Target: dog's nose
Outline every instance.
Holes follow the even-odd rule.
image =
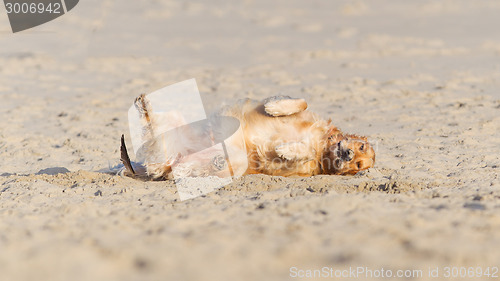
[[[354,156],[354,154],[353,150],[349,149],[348,149],[346,157],[348,162],[349,161],[352,160]]]

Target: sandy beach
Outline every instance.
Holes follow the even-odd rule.
[[[18,33],[12,33],[3,5],[0,14],[0,280],[496,280],[500,278],[500,137],[500,1],[297,1],[141,1],[85,0],[65,15],[46,24]],[[310,107],[346,132],[367,135],[377,151],[375,167],[353,176],[318,176],[307,178],[289,178],[254,175],[245,176],[210,194],[181,202],[173,181],[146,182],[113,174],[111,169],[120,164],[120,135],[130,144],[127,113],[136,96],[194,77],[209,111],[243,98],[259,99],[282,93],[306,98]],[[364,269],[365,273],[348,277],[326,275],[348,269]],[[366,276],[366,270],[379,271],[392,271],[393,277]],[[467,276],[446,276],[446,270],[467,268]],[[394,276],[411,271],[412,276]]]

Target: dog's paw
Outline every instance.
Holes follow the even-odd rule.
[[[286,116],[298,113],[305,110],[307,107],[307,103],[304,99],[292,98],[288,96],[275,96],[264,100],[264,108],[266,113],[272,116],[278,117],[281,116]]]
[[[291,142],[287,143],[281,144],[275,147],[275,151],[277,155],[281,158],[289,161],[293,161],[302,160],[310,158],[311,154],[311,152],[306,144],[302,142]]]
[[[216,155],[212,160],[212,164],[215,169],[219,171],[222,170],[227,167],[227,163],[225,158],[221,155]]]

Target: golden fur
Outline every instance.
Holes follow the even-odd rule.
[[[232,106],[224,108],[218,115],[233,117],[240,121],[240,129],[230,138],[225,141],[227,149],[234,151],[246,151],[246,156],[231,160],[229,168],[242,174],[254,174],[258,173],[281,176],[311,176],[320,174],[353,175],[362,170],[373,167],[375,160],[374,150],[365,137],[343,133],[328,120],[323,119],[313,112],[306,110],[307,104],[305,100],[279,96],[260,101],[246,99]],[[188,156],[190,151],[198,151],[195,146],[200,145],[200,137],[195,133],[186,131],[182,135],[181,139],[177,138],[166,142],[166,152],[158,148],[158,144],[152,136],[145,149],[146,153],[144,166],[148,177],[157,178],[172,178],[172,166],[177,165],[184,176],[201,176],[218,174],[215,168],[223,162],[214,158],[212,167],[204,167],[196,165],[198,159]],[[142,95],[136,99],[136,107],[142,118],[144,134],[155,136],[155,127],[160,126],[154,118],[154,114],[149,113],[146,96]],[[173,146],[181,142],[185,147],[180,149]],[[178,126],[183,126],[182,121],[176,121]],[[167,154],[162,157],[158,157],[159,153]],[[204,158],[203,153],[195,157]],[[128,171],[129,174],[135,174],[135,171]],[[157,159],[163,159],[159,164]]]

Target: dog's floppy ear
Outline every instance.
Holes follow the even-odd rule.
[[[332,125],[328,128],[328,129],[326,134],[328,139],[333,139],[338,137],[342,135],[342,132],[336,127]],[[331,119],[328,120],[328,125],[330,125],[331,121]]]

